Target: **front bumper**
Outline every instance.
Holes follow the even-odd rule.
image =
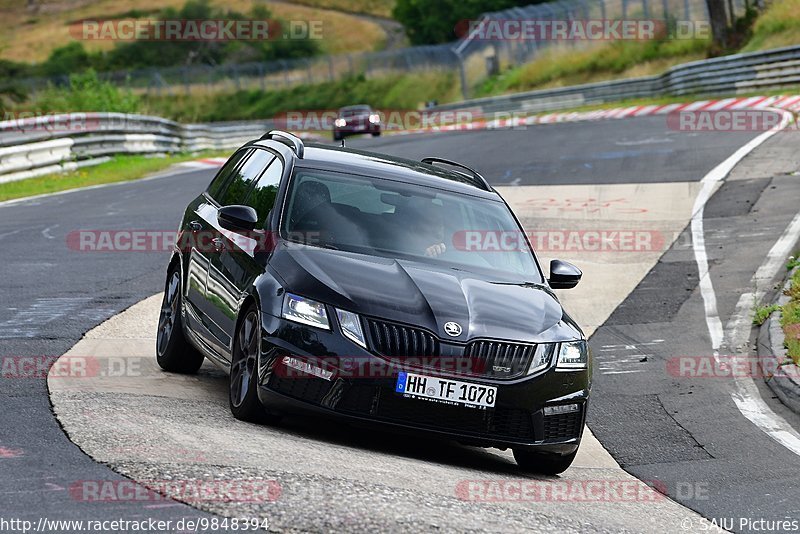
[[[380,124],[375,124],[369,123],[363,124],[356,123],[352,124],[349,124],[343,127],[334,127],[334,133],[341,136],[347,135],[368,134],[380,133],[381,129]]]
[[[567,455],[576,450],[582,436],[590,387],[590,370],[562,372],[553,368],[533,377],[514,380],[495,380],[440,373],[434,370],[414,369],[418,373],[431,376],[444,376],[462,381],[493,385],[498,388],[495,408],[479,409],[408,398],[394,391],[398,370],[383,359],[355,345],[335,331],[328,332],[292,323],[272,316],[262,315],[262,350],[259,365],[259,399],[268,410],[275,412],[308,411],[338,416],[352,421],[386,425],[399,429],[428,433],[474,445],[503,448],[528,448]],[[578,405],[578,411],[545,415],[545,407],[565,404]],[[298,369],[298,362],[309,362],[317,369],[324,369],[325,373]],[[287,367],[286,357],[291,357],[291,367]]]

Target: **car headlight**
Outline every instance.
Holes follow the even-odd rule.
[[[342,310],[336,309],[337,316],[340,326],[343,335],[360,346],[366,349],[366,344],[359,316],[354,313]]]
[[[559,369],[583,369],[588,367],[588,347],[586,341],[582,340],[567,342],[563,342],[559,344],[557,367]]]
[[[548,367],[550,364],[554,352],[555,344],[549,343],[541,343],[536,345],[534,355],[528,370],[527,374],[530,375]]]
[[[287,292],[284,299],[282,315],[285,319],[299,323],[324,329],[330,330],[326,309],[324,304],[302,297],[288,293]]]
[[[369,116],[369,122],[373,124],[379,124],[380,122],[380,116],[377,114],[373,114]]]
[[[337,127],[342,127],[346,126],[347,123],[345,119],[339,118],[334,121],[334,125]]]

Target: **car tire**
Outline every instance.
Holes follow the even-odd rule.
[[[254,305],[250,305],[243,313],[235,334],[229,385],[229,402],[231,412],[236,419],[254,423],[274,423],[281,419],[277,416],[268,414],[262,405],[258,397],[258,365],[260,349],[260,319],[258,308]]]
[[[183,329],[181,313],[181,301],[182,295],[180,270],[176,267],[168,272],[159,318],[156,342],[156,353],[158,365],[165,371],[186,374],[195,374],[203,364],[204,356],[186,339]]]
[[[573,462],[577,454],[577,450],[571,454],[563,455],[531,451],[531,450],[517,448],[512,450],[514,457],[520,469],[527,472],[549,475],[557,475],[567,470]]]

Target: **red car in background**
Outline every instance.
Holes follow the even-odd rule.
[[[374,137],[380,136],[381,132],[381,119],[379,114],[367,105],[355,105],[341,108],[334,123],[333,136],[334,141],[338,141],[350,135],[363,134],[370,134]]]

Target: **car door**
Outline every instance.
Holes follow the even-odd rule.
[[[248,186],[223,197],[220,207],[231,205],[247,205],[256,209],[259,219],[255,232],[236,232],[223,228],[215,216],[212,224],[217,250],[210,257],[207,286],[206,307],[212,332],[219,347],[226,355],[230,350],[241,296],[249,283],[263,270],[263,265],[259,266],[255,260],[255,256],[264,242],[264,223],[274,203],[281,177],[283,165],[275,153],[259,147],[242,168],[242,177]]]
[[[181,230],[183,235],[181,244],[184,251],[184,262],[186,274],[184,285],[184,300],[186,307],[189,326],[208,343],[212,338],[206,326],[205,305],[208,268],[213,249],[211,244],[213,226],[212,222],[216,219],[216,200],[223,195],[231,179],[239,170],[252,153],[253,149],[241,149],[232,156],[219,171],[205,192],[201,195],[189,206]]]

